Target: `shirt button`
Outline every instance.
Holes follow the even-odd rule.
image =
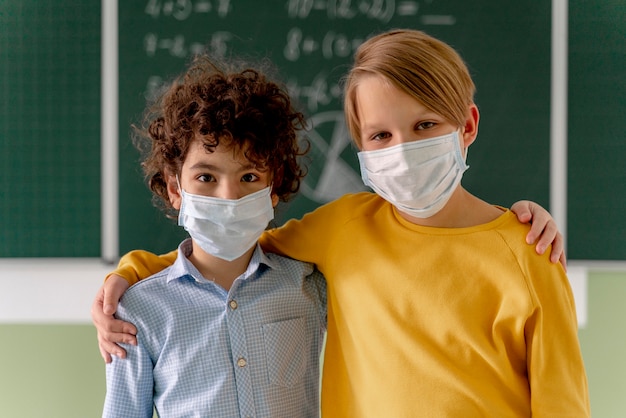
[[[247,364],[247,360],[246,362],[245,358],[239,358],[237,361],[237,365],[241,368],[245,367]]]
[[[235,300],[231,300],[229,303],[230,308],[233,310],[237,309],[238,308],[238,304]]]

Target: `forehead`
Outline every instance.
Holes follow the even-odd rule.
[[[246,156],[247,147],[242,147],[229,141],[220,141],[216,147],[209,147],[201,138],[196,138],[190,143],[184,163],[184,165],[192,165],[198,162],[203,161],[220,162],[224,164],[234,164],[246,166],[254,165]]]
[[[361,127],[375,122],[380,119],[385,119],[395,116],[400,116],[406,113],[414,114],[416,111],[423,112],[429,111],[421,102],[412,96],[401,90],[387,80],[379,76],[365,76],[358,84],[355,91],[355,107]]]
[[[369,100],[375,103],[379,103],[383,106],[392,103],[410,102],[422,105],[422,103],[417,95],[408,93],[389,80],[379,75],[364,75],[356,85],[354,98],[356,102],[357,109],[364,100]]]

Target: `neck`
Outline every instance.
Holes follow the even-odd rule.
[[[422,226],[446,228],[459,228],[475,226],[490,222],[498,217],[502,214],[501,210],[471,194],[459,185],[448,202],[439,212],[428,218],[420,218],[409,215],[398,210],[401,217],[410,222]]]
[[[229,290],[236,278],[243,274],[247,268],[257,245],[253,246],[241,256],[236,259],[229,261],[219,258],[205,252],[193,240],[193,249],[192,253],[188,258],[190,261],[206,279],[214,282],[222,287],[226,290]]]

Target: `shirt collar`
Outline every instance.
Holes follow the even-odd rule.
[[[173,280],[179,279],[186,276],[191,276],[198,282],[206,282],[206,279],[202,276],[194,265],[189,261],[188,257],[192,252],[192,241],[190,237],[179,244],[177,258],[169,270],[167,278],[168,283]],[[258,243],[257,243],[251,259],[247,268],[241,278],[244,280],[254,276],[257,271],[261,272],[266,268],[276,269],[276,265],[264,252]]]

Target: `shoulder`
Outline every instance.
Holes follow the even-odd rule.
[[[325,221],[334,220],[340,222],[344,222],[358,217],[370,215],[377,212],[383,207],[391,205],[377,194],[370,192],[358,192],[344,195],[337,199],[321,206],[314,211],[304,216],[306,217],[315,217]]]
[[[553,263],[549,260],[550,248],[543,254],[538,254],[535,249],[535,245],[526,243],[526,235],[530,229],[530,225],[519,222],[516,216],[513,212],[509,211],[503,215],[503,220],[494,230],[497,234],[511,256],[515,259],[520,272],[526,277],[531,280],[536,278],[540,281],[544,280],[545,276],[553,274],[558,275],[565,276],[562,266],[558,263]]]
[[[353,193],[347,194],[323,206],[336,207],[356,208],[369,207],[376,207],[382,205],[387,202],[375,193],[371,192],[360,192],[358,193]]]
[[[173,268],[170,266],[144,279],[133,285],[126,291],[125,296],[129,294],[139,294],[147,291],[150,289],[158,288],[165,285],[170,271]]]
[[[128,312],[139,311],[149,303],[156,302],[167,297],[169,293],[167,288],[168,280],[168,274],[171,268],[171,266],[161,271],[138,282],[127,289],[120,300],[120,307],[123,311]]]
[[[275,254],[271,253],[265,255],[270,259],[272,267],[265,270],[264,275],[264,279],[265,283],[273,283],[276,290],[280,289],[281,293],[287,291],[293,297],[292,301],[299,300],[303,308],[306,305],[305,300],[314,301],[318,307],[321,306],[325,311],[326,299],[326,281],[323,275],[313,264],[293,259]]]
[[[184,283],[190,283],[183,278],[170,280],[168,276],[169,268],[149,277],[130,287],[124,294],[120,300],[115,317],[135,325],[138,333],[145,341],[149,334],[158,330],[163,330],[167,328],[173,318],[180,314],[180,307],[187,303],[189,294]],[[154,335],[153,338],[159,338],[163,335]]]
[[[529,253],[534,253],[534,246],[527,244],[525,238],[530,229],[530,225],[528,224],[519,222],[515,214],[512,211],[508,210],[495,221],[495,225],[493,229],[513,252],[523,254]]]
[[[313,264],[301,261],[280,255],[273,253],[265,253],[265,256],[270,260],[272,268],[275,272],[289,274],[294,276],[303,277],[310,275],[314,270]]]
[[[321,272],[311,263],[301,261],[273,253],[265,253],[266,257],[270,260],[272,268],[267,270],[266,274],[271,274],[278,277],[289,278],[292,283],[300,284],[304,281],[313,282],[319,282],[325,280]]]

